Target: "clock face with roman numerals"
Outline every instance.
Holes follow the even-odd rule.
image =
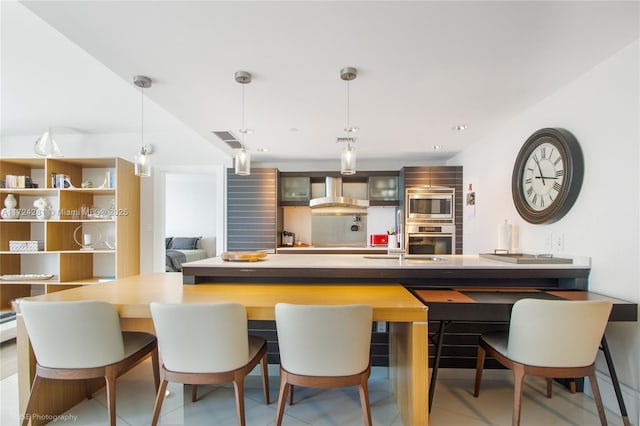
[[[582,152],[576,139],[571,133],[563,129],[553,128],[547,128],[535,132],[525,143],[519,153],[514,167],[512,179],[512,192],[515,205],[520,215],[529,222],[537,224],[555,222],[565,215],[573,205],[578,195],[582,181],[584,169]]]
[[[525,200],[531,209],[537,211],[541,211],[554,202],[557,198],[562,189],[564,181],[564,164],[563,159],[558,149],[551,143],[546,142],[537,146],[534,151],[530,153],[526,165],[522,178],[523,179],[522,186],[525,193]]]

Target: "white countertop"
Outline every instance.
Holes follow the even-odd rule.
[[[385,255],[375,254],[370,255],[362,254],[317,254],[313,255],[280,253],[281,254],[268,254],[266,258],[256,262],[224,261],[219,257],[200,260],[183,264],[187,267],[238,268],[266,269],[273,268],[308,269],[306,268],[331,269],[337,268],[346,269],[506,269],[540,269],[544,270],[563,269],[579,269],[590,268],[590,257],[575,257],[572,264],[518,264],[483,258],[477,255],[407,255],[402,262],[397,258],[385,258]],[[429,260],[429,258],[437,258],[437,261]]]

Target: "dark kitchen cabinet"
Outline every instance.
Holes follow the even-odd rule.
[[[398,206],[399,200],[399,171],[364,171],[352,176],[342,176],[336,171],[314,171],[310,172],[279,172],[279,206],[308,206],[311,199],[318,198],[326,196],[325,185],[326,176],[341,177],[343,185],[342,189],[344,196],[370,200],[370,206]]]
[[[368,198],[371,206],[397,206],[399,198],[398,186],[398,174],[394,175],[376,175],[368,177]]]
[[[278,170],[274,168],[252,168],[250,176],[236,176],[233,169],[227,169],[227,212],[226,217],[227,251],[266,250],[274,253],[277,245],[278,201]]]
[[[310,176],[284,176],[280,175],[280,205],[308,205],[310,200],[311,186]]]

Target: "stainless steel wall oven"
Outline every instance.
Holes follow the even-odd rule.
[[[412,224],[406,226],[406,254],[424,254],[428,255],[445,254],[453,254],[455,251],[455,225],[427,224]]]

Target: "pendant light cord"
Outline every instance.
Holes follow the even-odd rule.
[[[144,88],[142,87],[140,88],[141,94],[141,153],[145,155],[144,142]]]
[[[350,132],[350,86],[350,82],[351,81],[347,80],[347,128],[346,126],[347,136],[348,136]]]
[[[351,137],[350,116],[350,80],[347,80],[347,126],[345,130],[346,130],[347,138],[347,150],[351,151]]]
[[[242,105],[242,111],[241,118],[242,122],[241,125],[241,129],[240,131],[242,135],[242,149],[245,150],[245,135],[246,131],[245,126],[245,88],[244,90],[245,83],[241,84],[242,89],[241,93]]]

